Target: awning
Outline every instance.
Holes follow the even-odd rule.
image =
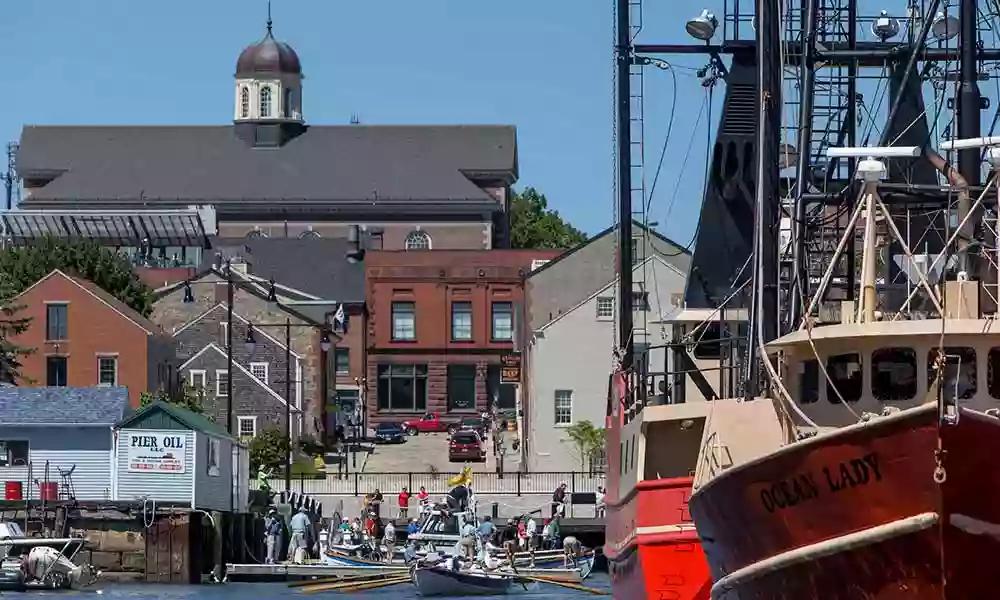
[[[119,246],[140,246],[144,241],[155,247],[175,246],[194,247],[207,247],[207,236],[201,218],[196,210],[178,209],[180,210],[134,211],[127,212],[103,211],[15,210],[1,214],[2,221],[6,235],[15,245],[48,236],[64,239],[83,238],[94,239],[104,244]]]

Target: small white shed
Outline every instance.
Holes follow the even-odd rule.
[[[119,423],[114,430],[112,493],[116,501],[149,500],[164,504],[188,505],[192,508],[209,511],[246,512],[249,500],[250,467],[248,448],[226,432],[224,428],[200,415],[172,404],[156,402],[141,409]]]

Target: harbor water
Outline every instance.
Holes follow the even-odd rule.
[[[284,584],[265,584],[232,583],[223,585],[184,586],[147,584],[139,585],[126,585],[110,584],[99,590],[86,590],[78,592],[29,592],[25,597],[39,597],[44,596],[67,600],[244,600],[248,597],[275,599],[298,598],[327,598],[348,597],[358,600],[404,600],[420,598],[413,587],[407,584],[345,595],[333,591],[307,595],[294,588],[289,588]],[[542,585],[528,592],[513,587],[509,596],[525,600],[564,600],[573,598],[596,597],[586,593],[548,585]],[[588,578],[583,584],[589,587],[607,590],[610,598],[610,583],[607,575],[602,573]]]

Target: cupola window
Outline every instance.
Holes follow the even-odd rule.
[[[285,118],[290,118],[292,115],[291,108],[291,104],[292,92],[291,88],[286,87],[284,90],[283,107],[283,114]]]
[[[240,101],[240,117],[245,119],[249,117],[250,107],[250,96],[249,89],[245,86],[241,88]]]
[[[260,116],[264,118],[270,117],[272,112],[272,100],[271,87],[265,86],[260,89]]]

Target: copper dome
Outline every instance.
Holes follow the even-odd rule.
[[[261,41],[249,46],[243,50],[238,59],[236,69],[236,75],[261,73],[276,74],[301,74],[301,65],[298,55],[288,44],[275,40],[271,30],[270,19],[267,24],[267,33]]]

